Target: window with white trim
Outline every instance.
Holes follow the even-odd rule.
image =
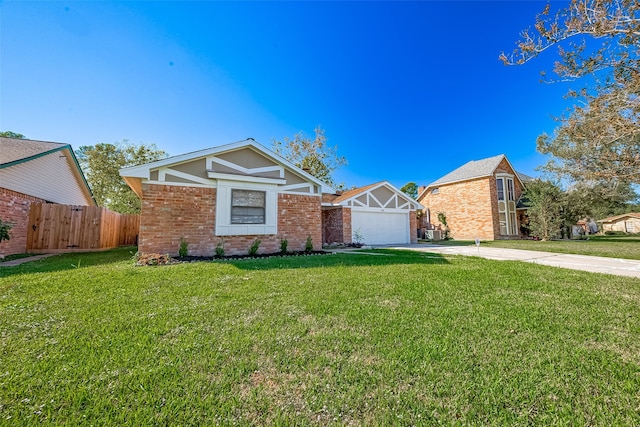
[[[231,224],[265,224],[266,196],[266,191],[245,190],[233,189],[231,199]]]

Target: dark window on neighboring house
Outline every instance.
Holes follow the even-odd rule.
[[[231,217],[231,224],[265,224],[265,206],[266,194],[264,191],[244,190],[232,190]]]
[[[435,194],[433,195],[439,194],[439,188],[434,188],[433,190],[432,188],[431,194]]]
[[[504,200],[504,186],[503,179],[501,178],[497,178],[496,182],[497,186],[497,191],[498,199],[499,201]]]

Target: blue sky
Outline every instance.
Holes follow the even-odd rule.
[[[311,137],[316,124],[324,128],[330,143],[350,162],[335,173],[336,181],[357,187],[385,179],[399,187],[411,181],[424,186],[466,162],[505,153],[517,170],[531,175],[546,160],[535,151],[535,137],[556,127],[552,115],[560,115],[566,107],[563,97],[569,85],[540,83],[540,70],[550,70],[556,54],[552,51],[521,67],[506,67],[497,59],[500,52],[512,50],[520,31],[532,25],[536,14],[544,8],[544,1],[300,2],[152,2],[21,2],[0,1],[0,129],[23,133],[27,138],[68,143],[75,147],[124,140],[153,144],[174,155],[251,138],[270,148],[273,141],[301,131]],[[566,2],[553,2],[557,8]]]

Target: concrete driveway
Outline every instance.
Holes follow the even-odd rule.
[[[489,259],[518,261],[527,262],[556,267],[593,272],[640,278],[640,260],[634,260],[567,254],[511,249],[483,247],[469,246],[446,246],[427,244],[413,244],[409,245],[385,246],[389,248],[413,250],[450,255],[476,256]]]

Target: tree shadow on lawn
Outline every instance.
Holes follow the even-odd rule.
[[[397,264],[449,264],[448,260],[441,254],[406,250],[384,249],[349,251],[334,253],[328,251],[322,254],[287,256],[276,254],[270,257],[265,257],[237,259],[220,259],[175,263],[166,265],[146,266],[134,266],[135,247],[128,247],[99,252],[62,254],[12,267],[0,267],[0,279],[23,274],[55,272],[118,263],[130,260],[132,268],[171,268],[175,266],[228,264],[243,270],[256,270],[327,267],[338,266],[375,266]]]
[[[247,258],[242,260],[224,261],[209,261],[214,262],[229,263],[242,270],[257,270],[293,268],[308,268],[358,266],[373,266],[407,264],[449,264],[447,258],[441,254],[407,250],[387,249],[348,251],[305,256],[276,256],[268,258],[256,259]]]
[[[131,246],[96,252],[78,252],[55,255],[35,261],[31,261],[15,266],[9,267],[0,265],[0,279],[22,274],[41,273],[54,272],[68,270],[73,270],[93,266],[106,265],[121,262],[128,259],[132,259],[137,250],[136,246]]]

